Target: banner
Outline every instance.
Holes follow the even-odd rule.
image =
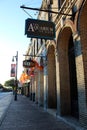
[[[16,75],[16,64],[11,64],[11,77],[15,77]]]

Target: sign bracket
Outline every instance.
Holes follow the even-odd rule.
[[[40,56],[32,55],[25,55],[27,54],[23,55],[24,56],[36,57],[48,57],[46,56],[41,55],[43,56],[39,55]]]
[[[26,7],[23,5],[21,6],[20,7],[20,8],[25,9],[33,10],[46,12],[51,13],[59,14],[68,16],[72,16],[72,14],[63,13],[61,12],[57,12],[49,10],[47,10],[36,8]]]

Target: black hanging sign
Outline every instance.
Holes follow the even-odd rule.
[[[45,39],[53,40],[55,37],[55,24],[53,22],[49,21],[40,20],[32,19],[29,18],[25,20],[25,33],[27,36],[27,37]]]
[[[35,67],[35,62],[33,60],[29,59],[30,60],[24,60],[23,63],[23,67],[28,68]]]

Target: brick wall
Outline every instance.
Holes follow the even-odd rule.
[[[81,42],[82,52],[83,63],[84,71],[84,80],[83,79],[82,81],[83,77],[80,82],[81,83],[80,86],[81,86],[80,91],[80,98],[81,102],[80,106],[81,104],[80,111],[81,111],[80,114],[80,120],[81,124],[82,124],[87,127],[86,123],[87,125],[87,1],[85,1],[83,6],[81,10],[80,11],[80,16],[79,14],[80,18],[79,16],[78,26],[80,33]],[[83,81],[85,80],[85,82]],[[81,96],[82,95],[84,96]]]
[[[55,64],[55,59],[54,50],[54,46],[52,45],[53,46],[49,46],[48,53],[48,59],[47,57],[48,61],[48,107],[51,108],[56,108],[56,97],[57,99],[56,94],[56,74],[55,69],[56,71]]]

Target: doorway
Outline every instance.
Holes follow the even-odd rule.
[[[68,53],[69,64],[69,68],[70,82],[70,91],[71,105],[71,115],[76,118],[79,118],[78,107],[78,98],[77,85],[76,70],[75,58],[74,45],[72,35],[69,40]]]

